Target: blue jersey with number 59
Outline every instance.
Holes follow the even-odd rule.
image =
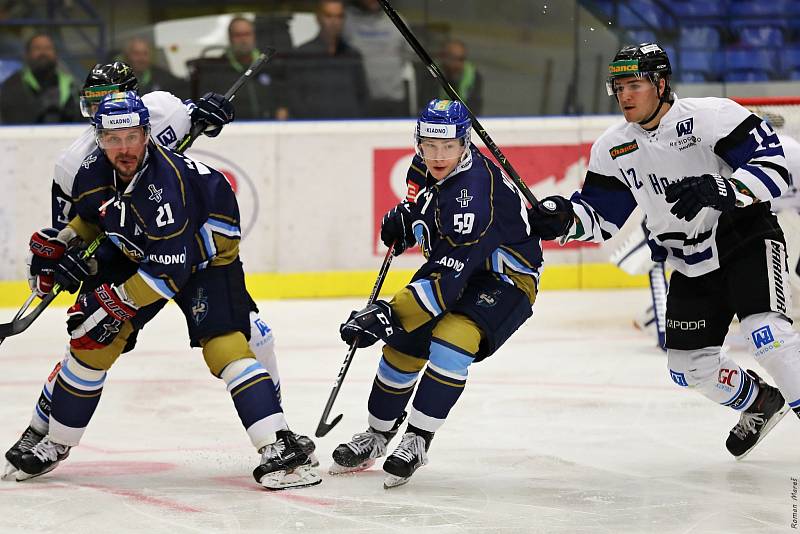
[[[392,308],[403,326],[408,332],[447,311],[459,298],[471,276],[482,274],[495,277],[524,291],[534,302],[542,260],[540,238],[531,235],[527,216],[526,201],[518,189],[496,164],[471,147],[470,151],[451,174],[438,182],[429,175],[422,159],[417,155],[409,169],[407,182],[414,201],[412,209],[414,235],[426,259],[425,264],[416,272],[410,284],[393,297]]]

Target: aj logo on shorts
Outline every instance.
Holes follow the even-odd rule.
[[[754,331],[751,335],[756,349],[758,349],[774,342],[774,337],[768,325],[766,325]]]

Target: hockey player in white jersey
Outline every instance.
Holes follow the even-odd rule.
[[[87,268],[97,269],[94,261],[91,266],[76,260],[78,252],[66,253],[56,262],[35,253],[34,249],[49,249],[49,245],[55,245],[55,249],[65,250],[59,233],[76,214],[72,204],[72,192],[76,174],[86,159],[97,147],[95,129],[90,125],[68,148],[61,152],[55,164],[52,188],[52,227],[36,232],[32,239],[32,249],[28,259],[28,280],[32,290],[42,297],[51,291],[56,276],[63,287],[74,292],[91,274]],[[201,120],[206,126],[204,134],[213,138],[219,134],[223,126],[234,119],[233,105],[218,93],[208,93],[195,103],[185,102],[168,92],[154,91],[141,97],[150,112],[151,135],[156,143],[174,149],[188,135],[193,124]],[[89,120],[103,97],[111,93],[138,90],[138,81],[130,67],[121,61],[97,65],[88,74],[80,95],[81,113]],[[19,479],[26,477],[16,467],[22,454],[33,448],[48,432],[51,396],[55,379],[61,366],[60,360],[45,383],[34,409],[29,425],[20,438],[5,454],[6,462],[4,477],[14,476]],[[250,315],[251,334],[249,345],[258,360],[267,370],[272,378],[277,394],[280,399],[280,383],[272,330],[259,316],[254,303]],[[105,241],[95,255],[100,264],[100,269],[123,269],[128,260],[122,257],[115,246]],[[297,441],[317,466],[314,442],[306,436],[296,434]],[[137,329],[130,338],[124,352],[132,350],[136,342]]]
[[[558,196],[548,197],[530,211],[531,227],[545,239],[604,241],[620,229],[638,203],[645,215],[654,261],[665,261],[673,268],[666,308],[666,342],[670,376],[678,386],[693,388],[711,400],[740,412],[740,419],[730,433],[725,446],[738,459],[746,455],[786,413],[785,399],[800,417],[800,337],[789,320],[791,302],[784,237],[769,202],[787,191],[789,184],[784,154],[778,137],[766,122],[731,100],[723,98],[676,98],[669,87],[671,68],[667,54],[655,43],[621,48],[609,66],[608,90],[617,100],[626,121],[609,128],[593,145],[584,186],[569,199]],[[754,372],[741,369],[721,348],[733,316],[737,315],[755,359],[774,379],[779,388],[772,387]]]

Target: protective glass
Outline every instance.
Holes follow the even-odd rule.
[[[143,145],[147,140],[147,130],[143,127],[134,127],[136,128],[113,129],[108,130],[98,129],[96,135],[98,146],[103,149],[135,148]]]
[[[108,85],[89,87],[82,90],[80,96],[80,107],[82,116],[88,118],[93,117],[98,105],[104,96],[111,93],[119,92],[120,88],[120,84],[112,84]]]
[[[417,145],[417,152],[423,159],[431,161],[440,161],[456,159],[460,158],[464,151],[464,146],[463,138],[453,139],[445,139],[421,138]]]

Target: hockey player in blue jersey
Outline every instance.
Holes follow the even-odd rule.
[[[331,474],[364,470],[385,454],[388,443],[398,431],[407,404],[414,395],[407,428],[397,448],[384,462],[386,488],[406,483],[416,469],[427,463],[427,452],[433,437],[464,390],[470,364],[490,356],[531,316],[542,260],[539,238],[530,234],[524,197],[499,168],[470,144],[471,119],[460,101],[432,100],[422,112],[416,127],[416,156],[408,172],[409,190],[420,190],[413,202],[404,201],[387,213],[382,222],[381,239],[398,254],[415,243],[420,245],[426,261],[408,284],[388,302],[381,300],[351,315],[341,327],[341,338],[350,345],[356,338],[361,348],[383,340],[383,353],[368,402],[368,429],[334,450]]]
[[[90,125],[71,145],[60,154],[56,162],[51,190],[52,198],[52,227],[38,231],[31,237],[31,250],[28,257],[28,278],[31,289],[41,296],[49,292],[54,282],[54,267],[61,264],[61,285],[74,292],[83,280],[86,288],[93,289],[104,280],[105,273],[116,271],[126,272],[137,269],[117,247],[108,241],[101,244],[92,261],[98,272],[90,276],[82,262],[75,261],[79,250],[66,251],[65,243],[69,235],[58,235],[76,214],[72,199],[72,193],[76,175],[85,160],[97,147],[95,128]],[[205,126],[204,133],[212,137],[218,135],[224,125],[234,119],[234,106],[220,94],[208,93],[194,103],[182,101],[170,93],[156,90],[141,97],[148,110],[152,140],[173,150],[189,132],[192,125],[201,121]],[[131,68],[123,62],[116,61],[108,64],[98,64],[89,73],[82,89],[80,101],[83,114],[90,120],[103,97],[110,93],[130,90],[138,92],[138,82]],[[55,372],[50,373],[34,406],[29,426],[24,430],[20,438],[5,454],[6,462],[4,477],[25,477],[15,466],[22,454],[35,446],[47,433],[49,422],[50,400],[57,371],[61,364],[60,359],[55,366]],[[260,316],[256,305],[251,301],[250,321],[251,329],[249,344],[256,357],[268,371],[280,398],[280,383],[273,332]],[[134,318],[134,329],[123,352],[133,350],[139,332],[154,314]],[[306,453],[314,457],[315,444],[309,437],[297,434],[296,437]],[[59,254],[57,262],[53,257]]]
[[[58,370],[51,393],[48,435],[18,459],[19,479],[41,475],[55,468],[79,442],[99,401],[107,371],[125,348],[138,320],[143,324],[159,311],[167,299],[174,299],[185,315],[192,346],[201,347],[211,373],[224,381],[252,443],[262,455],[253,477],[266,488],[278,489],[316,484],[321,480],[285,423],[276,390],[266,369],[255,357],[248,344],[251,301],[245,287],[243,268],[238,256],[240,234],[238,205],[233,191],[222,173],[153,143],[149,135],[149,111],[134,91],[110,94],[102,100],[94,117],[98,149],[87,156],[76,176],[71,195],[76,214],[67,226],[79,242],[88,243],[102,232],[128,258],[135,269],[113,270],[95,289],[82,293],[68,312],[69,351]]]
[[[791,326],[791,298],[784,236],[769,203],[787,191],[789,175],[781,142],[768,123],[736,103],[724,98],[677,98],[670,88],[671,67],[666,52],[655,42],[623,47],[609,65],[608,93],[616,98],[625,120],[609,128],[593,145],[584,187],[569,199],[549,196],[531,211],[530,220],[534,231],[546,239],[605,241],[621,228],[638,204],[644,212],[654,261],[665,261],[673,268],[666,303],[666,341],[669,376],[680,387],[693,389],[712,401],[740,412],[740,419],[730,432],[725,446],[737,459],[745,456],[788,411],[786,400],[800,417],[800,336]],[[735,313],[754,359],[772,376],[779,388],[771,386],[754,371],[742,369],[721,347]]]

